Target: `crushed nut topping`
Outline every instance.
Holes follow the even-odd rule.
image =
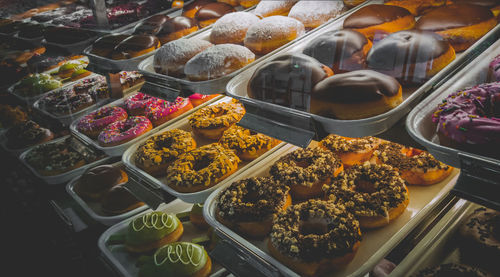
[[[392,166],[401,171],[416,169],[426,172],[432,169],[442,169],[447,170],[449,166],[440,162],[433,157],[430,153],[412,148],[406,148],[402,145],[392,142],[384,142],[375,150],[373,155],[381,162]]]
[[[251,130],[236,125],[234,125],[224,132],[222,137],[219,143],[220,143],[227,148],[233,149],[239,152],[247,151],[251,154],[255,154],[258,150],[264,149],[269,150],[277,144],[277,140],[263,134],[259,133],[252,134]]]
[[[228,103],[222,102],[215,105],[208,106],[201,109],[193,114],[189,118],[189,122],[190,126],[194,128],[213,129],[223,127],[228,127],[232,125],[241,120],[241,119],[245,113],[245,110],[242,104],[232,102]]]
[[[374,137],[351,138],[347,138],[333,134],[331,134],[320,141],[321,146],[335,153],[360,152],[364,152],[371,151],[376,148],[380,141],[380,140]]]

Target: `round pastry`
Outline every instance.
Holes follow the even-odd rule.
[[[182,193],[190,193],[200,191],[212,187],[232,174],[237,170],[240,160],[233,151],[224,147],[217,143],[212,143],[195,149],[181,155],[167,168],[166,184],[175,190]]]
[[[59,67],[58,73],[57,73],[59,77],[63,79],[67,78],[72,77],[72,74],[78,70],[82,69],[87,66],[87,62],[80,60],[70,60],[65,63]]]
[[[194,38],[188,39],[180,39],[164,44],[155,54],[153,62],[153,66],[156,72],[162,74],[175,77],[182,77],[184,74],[184,66],[189,60],[197,54],[212,46],[212,44],[205,40]]]
[[[129,115],[137,116],[140,115],[145,115],[147,107],[151,105],[159,99],[157,98],[141,92],[139,92],[135,94],[126,98],[123,105],[127,111]]]
[[[159,39],[162,45],[163,45],[171,41],[173,41],[183,37],[198,30],[198,23],[195,19],[183,16],[178,16],[173,18],[168,19],[162,26],[161,30],[156,35]]]
[[[230,103],[222,102],[217,104],[205,107],[192,114],[189,118],[189,123],[194,134],[206,138],[214,140],[218,140],[222,137],[223,133],[242,118],[245,113],[244,107],[239,103]]]
[[[239,5],[245,8],[246,9],[250,8],[251,7],[255,6],[261,1],[259,0],[239,0]]]
[[[189,219],[192,224],[197,228],[205,230],[209,228],[210,226],[205,220],[203,214],[203,204],[201,203],[194,203],[192,207],[189,214]]]
[[[162,99],[159,99],[147,107],[146,111],[145,116],[150,120],[154,127],[160,126],[164,123],[177,117],[189,110],[193,108],[191,103],[188,98],[177,97],[174,102],[167,101]]]
[[[297,0],[278,0],[274,1],[260,1],[257,5],[253,13],[261,18],[278,15],[287,16],[292,7],[299,1]]]
[[[97,138],[101,131],[107,126],[112,123],[117,121],[121,121],[126,120],[128,116],[126,112],[123,108],[117,107],[103,107],[81,118],[77,124],[76,129],[91,138]]]
[[[444,277],[453,276],[460,277],[458,276],[469,277],[492,277],[494,276],[485,271],[479,268],[464,264],[449,263],[447,264],[442,264],[437,266],[431,267],[426,268],[418,272],[414,277]]]
[[[113,187],[119,184],[123,184],[128,182],[128,176],[126,172],[117,167],[110,165],[101,165],[86,170],[82,175],[77,182],[74,187],[74,191],[82,198],[96,201],[100,200],[107,191]]]
[[[500,55],[497,55],[489,65],[489,78],[494,81],[500,81]]]
[[[183,276],[206,277],[210,275],[212,268],[212,264],[211,259],[204,248],[200,245],[188,242],[173,242],[175,243],[170,243],[158,249],[152,257],[146,258],[140,266],[138,274],[139,277],[150,277],[173,276]]]
[[[105,57],[111,57],[114,48],[121,42],[125,39],[129,37],[130,37],[130,35],[122,34],[113,34],[105,36],[104,36],[96,40],[92,45],[92,47],[90,53],[100,56]]]
[[[380,140],[374,137],[351,138],[339,136],[340,135],[331,134],[320,141],[319,146],[324,149],[332,152],[339,157],[342,163],[346,168],[350,167],[354,165],[359,165],[365,163],[363,162],[369,161],[373,153],[380,143]]]
[[[339,159],[331,152],[318,147],[316,148],[300,148],[282,157],[272,165],[269,172],[276,180],[290,186],[291,192],[293,199],[303,200],[318,197],[323,195],[322,186],[326,184],[330,184],[333,177],[336,177],[339,173],[343,171],[343,166]]]
[[[240,6],[239,5],[239,0],[216,0],[217,2],[226,3],[234,7]]]
[[[70,137],[62,142],[46,143],[35,146],[29,150],[25,157],[26,162],[42,176],[56,176],[73,170],[83,166],[87,163],[83,155],[72,148],[70,144]]]
[[[46,128],[41,127],[40,125],[35,122],[31,120],[27,120],[19,123],[13,126],[6,131],[5,136],[7,139],[6,146],[11,149],[20,149],[39,144],[52,140],[55,136],[53,132]]]
[[[376,163],[380,164],[384,163],[390,165],[399,171],[402,178],[410,185],[432,185],[440,182],[450,175],[453,169],[452,167],[440,162],[427,152],[413,148],[407,148],[399,144],[391,142],[387,142],[380,144],[373,154],[373,159]]]
[[[219,142],[221,144],[225,147],[235,150],[239,158],[245,161],[249,161],[253,160],[257,158],[278,144],[280,141],[276,139],[272,138],[260,133],[254,132],[248,129],[235,125],[234,125],[224,132]]]
[[[255,60],[255,55],[247,48],[243,46],[234,44],[219,44],[209,48],[197,54],[186,63],[184,69],[185,74],[189,80],[198,81],[202,81],[216,79],[233,72],[249,64]]]
[[[345,205],[347,209],[353,212],[363,228],[375,228],[387,225],[401,215],[405,210],[409,202],[409,195],[405,182],[400,176],[397,170],[390,166],[385,164],[378,165],[367,162],[362,165],[356,165],[347,169],[332,181],[331,185],[324,185],[324,189],[327,199],[336,203]]]
[[[267,17],[259,21],[248,29],[244,41],[244,45],[257,55],[264,55],[305,34],[305,28],[302,22],[290,17],[282,16],[270,16],[272,17]],[[264,1],[260,3],[269,2]]]
[[[216,0],[196,0],[183,7],[182,17],[183,16],[191,18],[194,18],[197,11],[202,7],[207,4],[216,2],[214,1]]]
[[[203,28],[213,24],[214,23],[225,14],[231,13],[236,11],[232,6],[226,3],[218,2],[213,3],[209,3],[201,7],[196,13],[194,17],[198,22],[199,28]]]
[[[422,84],[433,76],[455,59],[455,53],[454,49],[447,40],[432,32],[415,30],[407,30],[398,32],[391,34],[373,46],[367,56],[367,66],[371,69],[394,77],[399,80],[402,84]]]
[[[314,86],[322,80],[333,74],[332,70],[315,59],[303,54],[282,54],[271,61],[260,66],[255,70],[248,83],[248,97],[301,110],[309,110],[309,98]]]
[[[345,9],[343,1],[300,1],[293,6],[288,15],[289,17],[294,18],[302,22],[305,27],[310,29],[315,28],[319,26],[333,18],[339,16]]]
[[[379,40],[388,34],[403,30],[412,29],[415,25],[415,18],[409,11],[402,7],[379,4],[372,4],[363,7],[357,10],[346,18],[343,23],[343,29],[353,29],[363,34],[371,40]]]
[[[70,81],[76,81],[83,78],[90,76],[93,73],[83,68],[78,68],[80,69],[77,69],[71,74]]]
[[[108,190],[103,196],[101,200],[101,208],[104,213],[108,215],[119,215],[133,210],[144,205],[144,203],[140,201],[132,194],[122,185],[116,185]]]
[[[354,216],[341,205],[336,205],[328,201],[310,200],[309,201],[288,207],[286,211],[278,213],[274,220],[268,244],[268,248],[272,256],[302,276],[321,276],[346,266],[354,257],[360,244],[361,238],[359,223]]]
[[[237,44],[243,44],[244,39],[247,31],[252,25],[256,23],[260,20],[257,16],[250,12],[240,11],[242,12],[235,12],[227,14],[223,16],[213,24],[209,39],[211,43],[218,44],[230,43]]]
[[[160,47],[160,42],[156,36],[146,35],[132,35],[119,43],[113,50],[111,57],[114,60],[130,59],[136,57],[140,56],[155,50]]]
[[[481,6],[489,8],[497,19],[500,19],[499,17],[500,13],[500,3],[496,0],[453,0],[452,2],[457,4],[464,3],[472,4]]]
[[[314,114],[346,120],[358,119],[371,117],[388,111],[397,106],[403,101],[402,96],[402,89],[397,80],[390,76],[369,70],[359,70],[340,74],[329,77],[318,83],[314,88],[312,92],[310,106],[310,112]]]
[[[54,104],[50,110],[54,111],[54,113],[58,114],[67,115],[78,112],[82,110],[95,104],[94,98],[89,94],[76,94],[66,98],[63,94],[63,99]]]
[[[118,121],[110,124],[103,129],[98,136],[97,140],[101,146],[109,147],[119,145],[127,142],[134,139],[151,130],[153,126],[147,118],[143,116],[129,116],[126,120],[122,121]]]
[[[132,220],[129,224],[125,239],[125,246],[128,251],[135,253],[145,253],[169,243],[179,240],[183,233],[184,229],[182,224],[178,218],[173,214],[169,214],[159,211],[152,211],[154,212],[147,213]]]
[[[316,59],[321,63],[328,66],[336,73],[342,73],[366,68],[366,57],[368,52],[372,46],[372,42],[369,40],[362,34],[356,31],[347,29],[342,29],[335,31],[327,32],[319,36],[306,45],[303,51],[303,53]]]
[[[196,148],[196,141],[192,138],[191,133],[178,129],[173,129],[151,137],[138,147],[135,153],[135,159],[134,159],[136,166],[143,170],[150,175],[157,176],[165,175],[168,167],[176,158],[185,153]]]
[[[384,3],[385,5],[389,5],[398,6],[406,9],[410,12],[415,16],[419,16],[422,15],[430,9],[446,5],[447,0],[391,0]]]
[[[367,0],[343,0],[344,5],[348,8],[349,8],[349,9],[357,6],[361,4]]]
[[[0,104],[0,126],[2,126],[2,128],[7,128],[11,127],[28,120],[28,116],[26,112],[19,106],[13,107],[9,105],[4,104]]]
[[[191,94],[188,98],[194,107],[196,107],[216,97],[220,96],[220,94],[214,94],[208,95],[197,93]]]
[[[14,91],[15,93],[25,97],[30,97],[42,94],[49,91],[53,90],[62,86],[61,81],[53,79],[50,75],[42,73],[37,73],[35,74],[31,74],[22,78],[16,86],[15,84]]]
[[[254,238],[260,238],[266,236],[271,231],[273,216],[279,212],[287,209],[292,203],[291,197],[289,193],[290,188],[283,183],[277,182],[270,177],[253,177],[246,179],[240,180],[233,183],[220,192],[217,202],[217,206],[216,217],[219,222],[240,234]]]
[[[162,29],[162,25],[169,19],[169,17],[165,15],[160,14],[151,17],[135,26],[133,34],[148,35],[157,35],[160,30]]]

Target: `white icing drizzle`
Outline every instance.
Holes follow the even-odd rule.
[[[138,232],[146,228],[150,229],[154,228],[155,229],[160,230],[164,228],[170,228],[175,224],[175,220],[173,216],[168,214],[163,213],[160,218],[159,213],[151,213],[135,219],[132,222],[132,226],[134,231]],[[142,226],[138,227],[136,227],[136,222],[139,222],[142,221]]]
[[[293,6],[288,15],[288,16],[296,19],[307,25],[312,23],[321,19],[322,23],[328,21],[328,20],[337,16],[343,11],[344,7],[343,1],[327,1],[323,0],[315,1],[309,0],[311,1],[300,1]]]
[[[203,255],[203,248],[193,244],[186,244],[186,252],[187,260],[182,260],[183,248],[179,242],[175,244],[170,244],[165,246],[162,250],[166,248],[167,254],[163,260],[158,261],[158,256],[159,250],[154,256],[154,261],[156,266],[159,266],[163,264],[168,260],[171,263],[176,263],[180,261],[184,265],[191,264],[196,267],[201,263]],[[194,261],[195,251],[198,251],[199,257],[200,257],[198,261]]]

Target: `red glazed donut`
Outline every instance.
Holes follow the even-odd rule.
[[[113,123],[109,125],[99,134],[98,139],[100,145],[108,147],[113,146],[119,145],[127,142],[151,130],[152,126],[151,122],[144,116],[132,116],[127,119],[122,121],[118,121]]]
[[[126,99],[124,105],[129,114],[134,116],[143,115],[145,114],[147,107],[153,103],[154,102],[158,100],[158,99],[152,96],[139,92],[131,96]]]
[[[176,117],[193,108],[193,106],[188,98],[177,97],[175,102],[171,102],[161,99],[157,99],[157,101],[153,102],[150,106],[146,108],[145,116],[151,121],[154,127],[156,127]]]
[[[104,107],[100,109],[89,114],[85,116],[78,122],[77,126],[77,130],[81,132],[89,137],[93,138],[97,138],[100,133],[105,127],[114,122],[119,121],[125,120],[128,116],[126,111],[122,108],[118,107]]]

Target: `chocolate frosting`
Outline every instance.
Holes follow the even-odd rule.
[[[232,6],[226,3],[218,2],[214,2],[216,3],[210,3],[205,5],[196,12],[195,17],[198,21],[203,21],[208,20],[215,19],[219,18],[228,13],[237,11],[232,7]]]
[[[107,48],[112,49],[121,42],[125,39],[129,37],[131,35],[119,34],[115,34],[113,35],[108,35],[100,38],[94,42],[92,47],[95,48],[102,48],[100,49]]]
[[[156,15],[142,22],[135,26],[134,33],[135,34],[156,35],[161,29],[163,24],[169,19],[169,17],[165,15]]]
[[[187,11],[193,9],[199,9],[205,5],[210,3],[214,3],[216,1],[212,0],[196,0],[183,7],[183,11]]]
[[[381,24],[392,21],[407,16],[411,16],[411,13],[407,9],[397,6],[378,4],[372,4],[361,8],[347,17],[344,22],[343,25],[344,28],[363,28],[367,27]]]
[[[104,211],[111,212],[116,212],[128,209],[127,208],[140,202],[136,197],[129,192],[126,188],[121,185],[118,185],[111,188],[103,197],[101,201],[102,207]]]
[[[167,20],[163,25],[161,29],[158,34],[158,36],[168,35],[168,34],[183,30],[193,28],[191,27],[197,26],[197,22],[195,19],[183,16],[178,16]]]
[[[248,93],[249,97],[302,110],[309,110],[309,97],[313,90],[313,87],[319,82],[327,77],[322,64],[313,58],[303,54],[284,54],[261,66],[255,71],[250,80],[248,86]]]
[[[313,91],[313,97],[319,101],[333,102],[352,103],[375,101],[385,97],[390,97],[395,95],[399,92],[400,85],[397,80],[390,76],[370,70],[359,70],[355,71],[336,75],[327,78],[316,85]]]
[[[67,44],[71,44],[84,41],[92,37],[96,36],[96,33],[86,30],[72,28],[66,27],[48,27],[45,32],[44,36],[47,41],[52,43]]]
[[[457,4],[465,3],[477,5],[486,7],[491,8],[500,5],[500,1],[498,0],[454,0],[453,2]]]
[[[490,19],[494,17],[492,12],[488,8],[471,4],[454,4],[452,5],[444,6],[431,11],[423,15],[417,22],[415,26],[415,29],[431,31],[438,31],[474,25]]]
[[[141,51],[141,50],[150,48],[155,46],[158,45],[159,41],[157,37],[150,35],[132,35],[121,42],[115,47],[114,51],[120,52],[124,51]]]
[[[86,190],[97,192],[106,190],[116,185],[122,179],[122,174],[120,169],[111,165],[101,165],[96,167],[95,167],[88,170],[81,176],[80,180],[80,184],[85,187]]]

